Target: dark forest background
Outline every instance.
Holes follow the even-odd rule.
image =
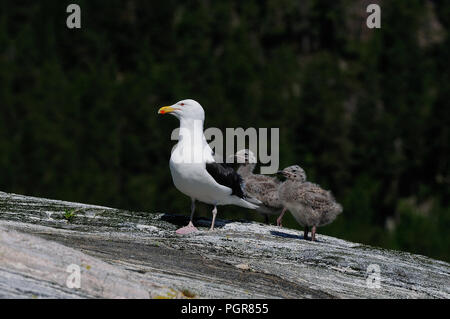
[[[206,112],[206,127],[280,127],[280,167],[296,163],[304,167],[310,180],[332,190],[345,211],[336,221],[318,232],[359,242],[418,253],[450,261],[450,106],[450,1],[412,0],[372,1],[319,0],[233,1],[199,1],[77,0],[82,12],[82,29],[66,28],[66,6],[73,1],[0,1],[0,191],[97,204],[140,211],[188,214],[191,201],[173,187],[168,165],[172,145],[170,134],[178,125],[176,118],[157,116],[158,107],[191,97],[202,104]],[[382,29],[367,29],[365,9],[369,3],[380,3],[382,10]],[[261,216],[248,210],[227,206],[219,208],[219,218],[246,218],[264,221]],[[210,207],[201,205],[197,216],[210,217]],[[301,228],[288,215],[284,226]]]

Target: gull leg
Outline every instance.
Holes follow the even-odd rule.
[[[312,235],[311,238],[312,241],[315,241],[316,227],[317,226],[313,226],[311,232]]]
[[[265,224],[267,224],[268,226],[269,222],[269,218],[268,214],[265,214],[264,216],[265,220]]]
[[[281,213],[277,219],[277,226],[282,227],[282,219],[284,214],[286,210],[286,208],[283,208],[282,212]]]
[[[217,213],[217,208],[215,205],[214,208],[212,211],[213,216],[210,230],[211,232],[214,229],[215,221]]]
[[[191,213],[190,220],[187,226],[185,226],[177,230],[176,231],[177,234],[187,234],[198,231],[198,230],[193,224],[193,218],[195,210],[195,200],[196,199],[192,198],[191,207]]]
[[[195,199],[192,199],[191,206],[191,210],[190,223],[194,222],[193,221],[193,218],[195,210]]]
[[[307,240],[308,238],[308,234],[309,230],[307,226],[305,226],[304,231],[304,239]]]

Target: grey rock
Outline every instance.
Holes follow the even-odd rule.
[[[198,219],[194,221],[200,232],[182,236],[175,234],[176,229],[187,222],[188,217],[158,213],[132,212],[104,207],[30,197],[0,192],[0,298],[273,298],[450,298],[450,268],[448,263],[417,255],[372,247],[319,234],[316,242],[304,241],[302,231],[269,226],[253,222],[217,220],[217,230],[209,232],[210,220]],[[69,288],[66,283],[69,274],[66,269],[72,263],[81,268],[81,288]],[[375,275],[369,272],[370,268],[379,269],[379,289],[371,279]]]

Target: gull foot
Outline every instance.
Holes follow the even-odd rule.
[[[198,230],[192,223],[191,221],[188,225],[176,230],[176,233],[179,234],[184,235],[189,234],[195,232],[199,231]]]

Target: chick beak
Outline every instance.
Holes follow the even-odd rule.
[[[277,171],[276,175],[277,179],[283,182],[286,180],[287,180],[287,178],[283,171]]]

